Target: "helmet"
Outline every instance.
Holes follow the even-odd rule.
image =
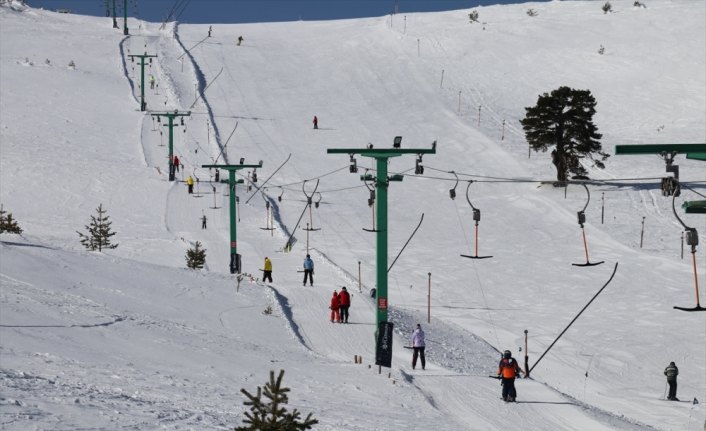
[[[510,358],[511,356],[511,354],[510,350],[505,350],[503,353],[503,358]]]

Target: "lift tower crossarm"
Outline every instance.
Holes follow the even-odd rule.
[[[615,145],[615,155],[630,155],[653,154],[659,154],[663,152],[675,152],[679,154],[685,154],[687,159],[703,160],[706,161],[706,144],[696,143],[698,144],[653,144],[645,145],[641,144],[633,145]]]
[[[228,181],[229,187],[229,203],[230,225],[230,270],[231,274],[240,273],[241,271],[240,265],[237,261],[237,226],[236,203],[236,193],[235,195],[236,180],[235,175],[238,170],[250,168],[262,168],[262,160],[257,165],[251,164],[240,164],[236,165],[220,164],[202,165],[202,168],[210,168],[223,169],[229,171],[229,177]]]

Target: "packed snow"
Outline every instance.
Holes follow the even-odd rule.
[[[3,430],[129,429],[228,430],[241,424],[248,410],[241,387],[251,392],[268,381],[270,371],[285,370],[284,385],[291,388],[287,407],[318,418],[317,430],[699,430],[706,426],[706,313],[686,313],[672,307],[696,305],[695,282],[706,280],[706,217],[681,211],[683,201],[705,199],[706,164],[677,155],[684,191],[674,200],[680,220],[699,231],[695,278],[690,249],[683,244],[683,227],[659,187],[666,165],[658,155],[614,156],[616,144],[706,143],[706,2],[650,0],[642,7],[620,0],[605,14],[599,1],[570,1],[479,7],[479,22],[468,22],[470,9],[334,21],[211,25],[180,25],[128,20],[129,36],[112,27],[112,19],[63,14],[0,1],[0,201],[25,231],[20,235],[0,234],[0,425]],[[598,102],[594,119],[609,157],[604,171],[587,165],[591,182],[553,188],[556,175],[548,153],[530,153],[519,121],[538,96],[562,86],[590,90]],[[389,264],[393,262],[421,220],[421,225],[389,271],[389,320],[395,324],[392,368],[375,366],[376,304],[369,291],[375,287],[376,237],[368,190],[360,175],[376,173],[374,160],[357,155],[358,174],[349,173],[349,155],[326,153],[331,148],[391,148],[395,136],[402,136],[401,148],[437,148],[423,157],[424,175],[414,175],[416,153],[390,158],[389,172],[405,178],[389,184]],[[247,165],[263,162],[253,183],[251,169],[238,170],[237,243],[245,275],[240,282],[229,270],[229,189],[204,164],[237,164],[242,157]],[[502,402],[496,374],[500,351],[509,349],[521,363],[528,353],[532,379],[517,380],[518,404]],[[77,237],[101,203],[109,213],[117,249],[87,252]],[[174,152],[185,166],[168,182],[168,127],[150,113],[189,112],[174,128]],[[330,323],[328,305],[332,292],[344,286],[353,294],[349,324]],[[427,333],[427,369],[411,369],[410,335],[418,322]],[[678,402],[666,401],[665,368],[672,360],[679,366]],[[140,111],[141,73],[138,55],[157,55],[145,67],[145,77],[155,76],[156,88],[144,88],[147,111]],[[203,270],[186,269],[185,254],[198,240],[207,251]],[[540,356],[616,271],[614,278],[539,363]],[[302,262],[308,251],[315,263],[314,286],[302,286]],[[483,213],[478,226],[478,254],[493,258],[474,260],[476,231],[470,202]],[[264,257],[273,260],[273,283],[260,281]],[[583,233],[575,215],[588,204]],[[184,180],[196,177],[195,194],[188,194]],[[606,263],[589,267],[572,266],[586,261]]]

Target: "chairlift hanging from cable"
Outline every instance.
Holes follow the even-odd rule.
[[[314,191],[310,194],[308,194],[305,187],[307,180],[302,183],[302,190],[305,195],[307,199],[307,204],[309,211],[310,221],[304,229],[306,231],[315,231],[322,230],[319,228],[313,228],[313,222],[312,205],[313,199],[312,199],[318,188],[319,183],[320,179],[317,179],[316,184]]]
[[[585,250],[586,262],[582,264],[573,263],[572,265],[581,267],[594,266],[604,263],[604,261],[594,262],[590,262],[588,253],[587,244],[584,227],[584,223],[586,222],[585,211],[590,201],[590,193],[587,186],[583,183],[580,184],[586,189],[587,195],[587,201],[583,209],[577,213],[578,218],[578,222],[581,227],[584,247]]]
[[[699,296],[698,278],[696,264],[696,247],[698,244],[698,234],[696,229],[689,227],[681,220],[677,214],[674,203],[676,196],[680,196],[680,187],[677,182],[677,190],[672,195],[672,208],[675,216],[685,230],[687,243],[691,248],[693,266],[694,280],[696,299],[696,306],[692,308],[675,306],[672,308],[683,311],[706,311],[706,308],[700,305]]]
[[[469,196],[469,190],[474,180],[469,180],[466,192],[466,198],[473,211],[473,219],[475,223],[475,256],[461,254],[461,256],[473,259],[480,259],[491,258],[494,257],[490,255],[486,256],[478,256],[478,228],[479,222],[481,218],[481,214],[480,210],[475,207],[471,202]],[[455,188],[451,190],[455,190]]]

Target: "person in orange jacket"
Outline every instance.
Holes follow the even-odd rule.
[[[348,311],[351,303],[350,296],[345,286],[344,286],[339,294],[340,318],[340,323],[348,323],[349,312]]]
[[[514,384],[515,378],[522,372],[516,360],[512,356],[510,350],[504,350],[503,357],[500,362],[497,374],[501,379],[502,385],[503,386],[502,395],[503,400],[507,402],[516,402],[516,390]]]
[[[340,324],[340,318],[339,309],[340,305],[339,300],[339,296],[338,291],[334,290],[331,300],[330,307],[331,312],[330,319],[331,323],[335,322]]]

